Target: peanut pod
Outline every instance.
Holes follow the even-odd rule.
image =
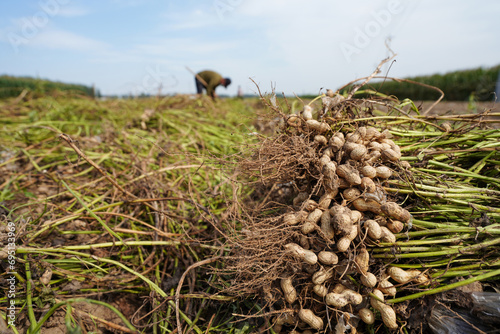
[[[362,248],[357,255],[356,255],[354,260],[359,273],[363,275],[367,273],[369,268],[369,254],[366,248]]]
[[[390,243],[394,243],[396,242],[396,238],[394,234],[385,226],[381,226],[380,228],[382,232],[382,236],[380,240],[383,242]]]
[[[344,164],[338,166],[336,171],[338,176],[339,176],[345,179],[349,184],[354,185],[358,185],[361,183],[361,179],[357,170],[346,164]]]
[[[323,264],[326,265],[334,265],[338,263],[338,257],[334,252],[326,251],[321,251],[317,256],[319,261]]]
[[[313,111],[312,107],[308,105],[306,105],[305,104],[304,109],[302,112],[302,116],[305,120],[309,120],[313,119],[312,113]]]
[[[330,239],[330,240],[334,238],[335,232],[331,223],[331,219],[330,212],[327,210],[323,212],[323,213],[320,220],[321,224],[320,228],[326,237],[326,238]]]
[[[328,292],[328,289],[323,285],[314,285],[313,290],[314,293],[320,297],[322,297],[322,298],[326,296]]]
[[[311,119],[306,121],[306,124],[309,129],[316,131],[321,134],[326,132],[330,130],[331,129],[329,125],[326,123],[320,122],[316,120]]]
[[[390,276],[386,276],[388,277],[385,277],[380,281],[378,285],[378,289],[383,292],[383,293],[391,296],[395,296],[397,292],[397,290],[395,286],[388,280]]]
[[[346,252],[348,249],[352,240],[356,238],[358,232],[358,228],[357,225],[352,225],[350,233],[341,238],[337,243],[337,249],[341,252]]]
[[[345,199],[349,201],[358,198],[361,194],[360,190],[357,188],[352,187],[344,190],[343,190],[342,194],[344,198]]]
[[[314,141],[320,145],[327,145],[328,141],[326,137],[322,135],[317,135],[314,137]]]
[[[382,237],[382,233],[381,226],[374,220],[366,220],[363,224],[367,231],[368,236],[372,239],[374,240],[378,240]]]
[[[375,168],[376,170],[376,175],[378,178],[387,179],[391,177],[392,176],[392,172],[391,169],[385,166],[379,166]]]
[[[332,219],[331,218],[335,230],[339,233],[343,234],[343,235],[351,233],[351,231],[353,224],[350,214],[346,213],[339,213],[334,215],[333,214]]]
[[[366,155],[368,151],[366,147],[362,144],[357,144],[357,146],[350,152],[350,156],[352,160],[358,161],[362,160],[362,158]]]
[[[309,250],[307,250],[298,245],[294,243],[290,243],[285,245],[285,248],[293,254],[293,255],[309,264],[313,265],[317,263],[317,257],[315,253]]]
[[[374,192],[378,189],[377,188],[374,182],[371,178],[367,177],[363,177],[361,180],[360,188],[363,190],[364,190],[369,193],[376,193]]]
[[[363,308],[358,311],[358,315],[362,321],[369,325],[374,323],[375,319],[374,313],[371,310],[367,308]]]
[[[365,165],[359,170],[361,174],[365,177],[371,178],[372,179],[376,177],[376,171],[375,167],[369,165]]]
[[[400,221],[391,219],[387,221],[386,227],[392,232],[396,234],[401,232],[403,230],[404,226],[404,224]]]
[[[400,207],[397,203],[393,202],[385,202],[381,207],[381,211],[386,215],[397,220],[407,223],[411,220],[411,214],[406,210]]]
[[[364,211],[368,211],[372,212],[376,214],[380,214],[381,212],[381,205],[376,201],[372,199],[365,199],[360,197],[352,201],[353,206],[358,210],[364,212]]]
[[[371,288],[375,287],[377,283],[377,279],[375,275],[373,273],[367,272],[365,275],[361,274],[360,279],[361,283],[365,286]]]
[[[44,285],[48,285],[50,283],[52,276],[52,270],[51,268],[47,268],[40,278],[40,282]]]
[[[344,139],[337,136],[332,136],[329,141],[329,144],[332,149],[333,152],[337,152],[338,151],[343,147],[345,143]]]
[[[320,220],[323,213],[324,212],[320,209],[315,209],[311,212],[310,212],[305,221],[306,222],[312,223],[316,225]]]
[[[312,278],[312,282],[316,285],[320,285],[324,283],[327,280],[333,277],[333,270],[329,269],[321,269],[315,273],[314,274]]]
[[[371,296],[370,301],[372,307],[380,312],[383,321],[386,326],[391,329],[397,329],[398,327],[396,320],[396,315],[394,310],[389,306]],[[380,299],[384,300],[382,292],[376,289],[372,293]]]
[[[387,274],[398,283],[404,284],[412,281],[418,284],[425,284],[425,283],[429,284],[429,280],[427,276],[416,269],[403,270],[403,269],[396,267],[389,267],[387,270]]]
[[[381,136],[381,133],[375,128],[371,127],[367,127],[366,129],[366,133],[364,139],[365,140],[367,141],[376,140]]]
[[[295,302],[297,298],[297,292],[295,288],[293,286],[292,278],[288,277],[290,278],[282,278],[280,284],[286,301],[291,304]]]
[[[363,299],[360,294],[350,289],[346,289],[340,293],[336,293],[332,292],[327,294],[325,298],[325,302],[329,305],[338,308],[342,308],[348,304],[357,305],[361,303]]]
[[[312,310],[308,309],[301,309],[298,313],[299,318],[306,323],[312,328],[316,330],[320,330],[323,329],[323,321],[320,317],[316,316]]]
[[[288,225],[296,225],[301,222],[304,221],[307,216],[307,212],[303,211],[297,211],[299,212],[290,213],[286,213],[283,217],[283,222]]]
[[[401,158],[401,154],[399,151],[399,153],[394,150],[391,148],[382,150],[381,155],[384,160],[394,161],[393,162],[397,161]],[[325,139],[326,141],[326,138]]]

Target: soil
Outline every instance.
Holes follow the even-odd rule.
[[[500,103],[486,102],[477,102],[472,104],[467,102],[452,101],[450,102],[446,101],[442,101],[435,106],[428,114],[433,115],[464,114],[477,113],[492,109],[495,112],[500,112]],[[433,101],[415,101],[416,106],[421,106],[423,111],[424,111],[434,103]]]
[[[477,102],[472,104],[467,102],[455,102],[457,101],[449,102],[445,101],[439,103],[434,107],[430,110],[429,115],[457,115],[470,114],[481,113],[490,110],[494,113],[500,113],[500,103],[488,102]],[[421,107],[421,111],[426,111],[434,102],[430,101],[415,101],[416,106]],[[500,116],[492,116],[490,117],[486,117],[485,120],[500,120]],[[495,127],[499,128],[499,123],[495,123]]]

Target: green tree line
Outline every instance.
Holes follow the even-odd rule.
[[[100,94],[92,87],[79,84],[71,84],[40,79],[28,77],[19,77],[4,75],[0,75],[0,98],[5,98],[18,96],[23,90],[27,90],[37,95],[51,94],[58,91],[67,92],[93,97]]]
[[[489,68],[479,68],[467,70],[456,71],[443,74],[437,74],[425,76],[420,76],[405,78],[407,79],[439,88],[443,91],[445,95],[444,99],[450,101],[465,101],[472,97],[479,101],[490,101],[495,99],[494,93],[499,77],[500,65]],[[371,89],[383,94],[395,96],[400,99],[408,98],[414,100],[434,100],[440,97],[440,93],[430,88],[407,82],[400,82],[389,80],[384,80],[371,83],[362,89]]]

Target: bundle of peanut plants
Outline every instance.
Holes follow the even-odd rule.
[[[222,273],[234,277],[225,291],[239,296],[260,295],[266,303],[258,314],[267,318],[269,331],[277,333],[311,333],[378,332],[384,329],[419,332],[425,328],[425,323],[411,323],[413,301],[426,306],[424,298],[480,281],[494,281],[500,278],[500,224],[500,151],[498,122],[491,118],[500,116],[490,110],[474,114],[429,116],[409,100],[402,101],[380,94],[373,98],[356,98],[357,94],[367,94],[358,88],[344,94],[329,90],[295,112],[285,98],[280,104],[274,95],[261,98],[280,120],[277,135],[262,138],[261,144],[252,157],[243,161],[241,168],[256,190],[251,205],[241,204],[242,210],[234,216],[235,225],[228,235],[228,246],[231,250]]]

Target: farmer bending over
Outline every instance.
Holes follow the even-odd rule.
[[[232,79],[228,78],[223,78],[219,73],[212,71],[207,70],[198,73],[195,75],[195,79],[197,91],[198,94],[202,94],[204,88],[206,89],[208,97],[209,95],[214,101],[217,96],[215,92],[216,87],[220,85],[224,86],[226,89],[230,84]]]

